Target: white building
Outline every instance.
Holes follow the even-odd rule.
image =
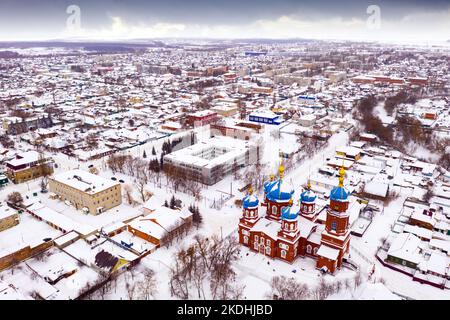
[[[240,168],[257,162],[260,154],[260,149],[253,141],[235,139],[223,136],[218,136],[164,156],[164,160],[165,170],[175,172],[179,170],[178,172],[188,179],[199,181],[208,185],[212,185],[218,182],[226,175],[232,172],[233,168]]]

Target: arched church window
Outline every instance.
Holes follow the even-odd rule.
[[[336,221],[332,221],[331,225],[331,229],[335,231],[337,230],[337,222]]]
[[[248,236],[244,236],[244,243],[247,244],[248,242]]]
[[[275,215],[277,214],[277,207],[276,206],[272,206],[272,214]]]
[[[286,250],[281,250],[281,256],[282,258],[286,258]]]
[[[313,250],[313,254],[316,255],[317,255],[317,251],[318,249],[316,246]]]
[[[312,246],[311,245],[307,245],[307,253],[310,254],[311,254]]]

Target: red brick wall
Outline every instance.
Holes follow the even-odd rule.
[[[267,217],[268,217],[274,220],[280,220],[281,218],[281,209],[286,206],[288,206],[288,202],[282,203],[277,203],[269,201],[267,203]],[[273,207],[276,207],[276,213],[274,216],[273,211]]]
[[[336,261],[330,260],[326,258],[319,256],[317,262],[317,268],[320,269],[323,267],[327,267],[329,272],[332,273],[334,273],[336,269],[337,265]]]

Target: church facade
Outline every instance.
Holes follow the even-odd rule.
[[[311,257],[317,260],[316,267],[325,272],[333,273],[341,267],[349,251],[350,235],[348,223],[349,217],[347,213],[349,192],[344,187],[345,170],[341,167],[339,182],[339,186],[334,187],[330,195],[330,204],[327,212],[326,225],[316,222],[318,214],[315,206],[317,197],[309,184],[295,204],[293,199],[294,189],[283,179],[284,169],[281,165],[279,171],[279,179],[275,180],[273,176],[264,185],[264,199],[262,204],[251,190],[242,200],[242,216],[239,222],[239,242],[251,250],[275,259],[279,259],[291,263],[299,257]],[[259,211],[264,211],[264,215]]]

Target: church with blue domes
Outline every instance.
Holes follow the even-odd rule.
[[[342,167],[339,173],[339,185],[333,188],[330,194],[330,203],[325,224],[319,223],[317,219],[316,202],[317,196],[309,183],[300,195],[299,199],[294,199],[294,187],[284,179],[284,167],[280,165],[278,180],[272,175],[264,185],[264,198],[261,203],[250,187],[249,193],[242,199],[242,216],[239,223],[239,242],[254,251],[274,259],[279,259],[292,264],[299,257],[310,257],[317,260],[316,267],[321,270],[332,273],[341,268],[342,264],[349,252],[350,233],[348,226],[349,215],[347,214],[349,193],[344,184],[345,171]],[[260,211],[265,211],[263,216]]]

